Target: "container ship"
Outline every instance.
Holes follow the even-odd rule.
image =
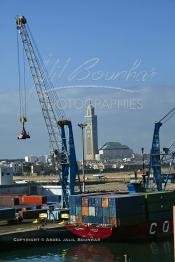
[[[98,239],[110,241],[146,240],[170,237],[173,231],[173,205],[175,205],[175,191],[165,192],[138,193],[107,194],[101,195],[78,195],[70,196],[70,223],[64,227],[77,236],[82,238],[93,239]]]

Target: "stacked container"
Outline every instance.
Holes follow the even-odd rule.
[[[146,215],[145,212],[145,199],[144,195],[117,194],[110,194],[108,195],[85,195],[81,196],[81,195],[70,196],[70,222],[80,224],[98,224],[118,226],[132,225],[142,223],[144,223]]]
[[[10,195],[0,195],[0,206],[10,207],[14,207],[15,205],[19,205],[19,197],[15,195],[16,196]]]
[[[10,208],[0,207],[0,220],[11,220],[15,219],[15,209],[14,208]]]

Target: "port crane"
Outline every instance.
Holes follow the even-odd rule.
[[[157,189],[158,191],[162,191],[162,186],[161,167],[161,162],[160,143],[160,139],[159,135],[160,127],[164,124],[171,118],[175,115],[175,107],[174,107],[157,122],[155,122],[153,135],[151,151],[150,152],[150,157],[149,162],[147,175],[149,176],[147,178],[146,189],[149,189],[150,185],[150,178],[151,168],[153,171],[153,175],[156,183]]]
[[[17,32],[17,37],[20,36],[25,53],[30,69],[39,101],[42,111],[49,137],[49,141],[52,147],[54,155],[54,160],[56,172],[58,173],[62,189],[62,207],[69,207],[69,195],[74,194],[74,190],[76,177],[78,174],[79,187],[80,193],[81,191],[80,179],[78,173],[78,168],[75,149],[72,125],[71,121],[67,119],[59,101],[59,99],[53,85],[50,80],[48,73],[41,57],[30,30],[25,17],[23,16],[19,16],[16,18]]]

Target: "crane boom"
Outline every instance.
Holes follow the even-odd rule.
[[[36,46],[29,28],[27,24],[27,19],[23,16],[18,16],[16,19],[17,29],[20,35],[32,76],[40,104],[47,129],[49,137],[49,141],[51,145],[56,158],[55,165],[57,171],[59,175],[60,182],[62,187],[62,197],[63,195],[62,204],[63,206],[68,207],[68,195],[74,193],[74,187],[76,175],[78,174],[78,168],[76,158],[75,150],[72,127],[71,121],[65,119],[65,114],[62,109],[59,100],[55,91],[53,85],[50,80],[46,69]],[[68,127],[69,131],[68,147],[67,144],[65,128]]]
[[[150,155],[150,159],[148,171],[147,188],[149,188],[149,180],[151,169],[151,168],[153,169],[153,173],[156,183],[157,189],[158,191],[162,191],[162,185],[161,172],[160,153],[160,139],[159,135],[160,127],[170,119],[175,113],[175,107],[162,117],[160,121],[156,122],[155,123],[153,137],[151,150]]]
[[[17,25],[17,28],[20,34],[29,65],[35,86],[38,96],[42,111],[48,132],[49,136],[49,139],[53,149],[60,149],[61,147],[61,140],[59,140],[60,136],[61,135],[56,135],[56,134],[61,131],[58,129],[57,122],[57,117],[54,111],[53,106],[53,102],[56,102],[55,101],[51,101],[51,97],[53,99],[53,94],[51,94],[51,91],[48,95],[50,84],[47,77],[46,78],[47,73],[43,71],[45,71],[41,61],[39,55],[36,55],[36,51],[35,51],[29,36],[26,26],[27,21],[26,21],[25,17],[18,17],[16,21]],[[64,115],[62,111],[62,115],[64,118]]]

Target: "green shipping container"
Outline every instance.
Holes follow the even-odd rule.
[[[146,205],[147,213],[159,211],[168,211],[173,209],[173,205],[175,205],[171,202],[165,201],[160,201],[158,202],[147,202]]]
[[[120,226],[125,226],[138,225],[144,223],[145,223],[146,219],[144,215],[140,215],[138,216],[134,216],[118,217],[117,220],[117,225]]]
[[[76,206],[76,216],[81,216],[82,214],[82,207],[78,206]]]
[[[110,215],[109,208],[104,208],[103,206],[102,210],[103,208],[103,217],[109,217]]]
[[[164,191],[166,192],[156,192],[148,193],[144,193],[146,201],[148,202],[146,203],[150,203],[164,201],[169,201],[175,203],[175,191],[168,191],[170,192]]]

